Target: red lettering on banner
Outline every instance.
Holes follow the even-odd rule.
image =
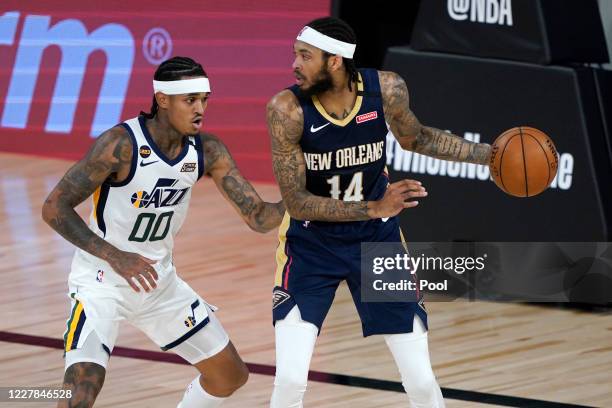
[[[356,122],[357,124],[372,120],[377,119],[378,116],[377,111],[373,111],[368,113],[360,115],[356,117]]]

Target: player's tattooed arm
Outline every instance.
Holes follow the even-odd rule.
[[[267,108],[267,120],[269,132],[271,139],[273,170],[286,206],[289,213],[293,218],[301,220],[340,221],[348,221],[365,220],[375,217],[374,212],[368,211],[373,202],[348,202],[312,195],[306,188],[306,166],[303,152],[299,144],[303,129],[303,114],[294,95],[289,91],[282,91],[269,102]]]
[[[492,147],[484,143],[474,143],[452,134],[438,129],[422,125],[410,109],[408,92],[405,82],[398,74],[391,72],[379,71],[379,77],[383,99],[383,105],[385,117],[402,148],[422,154],[445,160],[483,164],[488,164]]]
[[[201,137],[204,153],[206,174],[211,176],[220,192],[232,205],[251,229],[258,232],[267,232],[281,224],[285,211],[284,202],[272,203],[264,202],[260,197],[249,181],[244,178],[238,169],[226,146],[214,135],[203,133]]]
[[[102,134],[96,141],[85,157],[70,168],[49,195],[43,205],[42,214],[44,221],[69,242],[93,255],[105,260],[113,258],[117,253],[117,249],[90,230],[84,221],[74,209],[78,205],[94,193],[97,188],[108,178],[119,171],[124,165],[129,167],[132,154],[131,142],[126,130],[121,127],[115,127]]]

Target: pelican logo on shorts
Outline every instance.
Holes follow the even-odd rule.
[[[98,270],[97,272],[96,281],[102,283],[104,275],[104,271],[102,270]]]
[[[144,145],[139,148],[139,155],[143,158],[148,158],[151,154],[151,148],[148,146]]]
[[[131,197],[131,203],[136,208],[145,208],[152,207],[156,208],[176,206],[176,205],[180,204],[189,190],[189,187],[178,189],[172,187],[179,181],[175,179],[160,178],[151,192],[149,193],[143,190],[133,193]]]
[[[185,326],[189,328],[190,328],[196,325],[197,321],[195,317],[195,308],[199,306],[199,300],[197,300],[191,304],[191,315],[187,317],[184,321]]]
[[[424,302],[424,298],[421,298],[418,302],[418,306],[422,308],[420,309],[423,309],[423,311],[427,312]]]
[[[194,172],[196,168],[196,163],[194,162],[186,162],[188,163],[184,163],[180,171],[181,172]]]
[[[291,295],[281,289],[277,288],[275,288],[273,292],[273,309],[285,302],[291,297]]]
[[[357,116],[356,119],[356,123],[358,124],[372,120],[377,119],[378,117],[377,111],[373,111]]]

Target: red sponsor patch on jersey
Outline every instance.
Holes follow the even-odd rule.
[[[378,116],[377,111],[374,111],[360,115],[356,117],[356,122],[357,124],[372,120],[377,119]]]

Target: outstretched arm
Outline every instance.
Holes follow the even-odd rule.
[[[348,202],[314,195],[306,190],[306,166],[303,152],[299,144],[303,128],[303,114],[294,95],[289,91],[282,91],[269,102],[267,108],[267,121],[271,140],[273,167],[274,173],[287,209],[292,217],[299,220],[326,221],[357,221],[394,216],[403,209],[415,206],[415,202],[403,202],[408,198],[421,196],[424,191],[417,182],[406,180],[393,184],[387,191],[384,198],[379,201],[370,201]]]
[[[487,165],[489,161],[492,146],[484,143],[474,143],[452,134],[438,129],[422,125],[410,109],[408,92],[405,82],[398,74],[391,72],[379,71],[379,77],[383,99],[385,117],[390,126],[391,130],[403,149],[445,160]]]
[[[282,201],[277,203],[268,203],[263,201],[250,183],[241,174],[225,145],[214,135],[204,133],[200,135],[204,151],[206,173],[212,177],[218,189],[226,199],[236,210],[251,229],[258,232],[267,232],[281,224],[285,212],[285,208]]]

